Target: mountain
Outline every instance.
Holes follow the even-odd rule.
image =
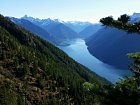
[[[24,19],[29,21],[41,27],[46,27],[48,25],[56,23],[62,23],[64,22],[57,19],[51,20],[53,19],[47,18],[49,19],[44,19],[34,18],[30,16],[24,15],[26,16],[21,17],[21,19]]]
[[[26,16],[25,16],[20,19],[25,19],[37,25],[50,33],[52,37],[54,37],[56,42],[59,43],[60,43],[65,40],[71,39],[79,37],[77,33],[68,27],[63,24],[64,22],[61,21],[57,19],[51,20],[50,18],[46,19],[41,19],[43,20],[35,18]]]
[[[92,25],[91,25],[87,27],[79,33],[79,36],[83,38],[87,38],[94,34],[100,29],[103,27],[99,24],[94,24]]]
[[[46,27],[44,27],[44,30],[46,28],[46,30],[50,33],[51,33],[52,36],[56,39],[58,39],[56,40],[60,42],[60,43],[68,39],[72,39],[80,37],[79,36],[77,33],[63,24],[62,23],[59,23],[55,24],[51,24]]]
[[[101,29],[96,33],[92,36],[86,40],[86,43],[91,54],[98,58],[99,60],[103,61],[103,62],[119,68],[124,69],[128,69],[128,66],[131,62],[127,56],[128,53],[137,52],[139,52],[140,50],[140,46],[139,48],[140,42],[140,36],[137,34],[129,34],[126,32],[122,30],[117,29],[117,28],[104,27]]]
[[[62,23],[76,32],[79,33],[80,32],[87,27],[93,24],[89,22],[85,22],[75,21],[67,21],[69,22],[64,22]]]
[[[45,27],[50,24],[59,23],[61,23],[73,30],[78,33],[88,26],[93,24],[89,22],[72,21],[62,21],[58,19],[49,19],[51,18],[46,19],[42,19],[34,18],[26,15],[21,18],[24,19],[25,19],[30,21],[36,24],[37,25],[44,27]]]
[[[134,14],[130,16],[130,22],[132,23],[139,22],[140,20],[140,13],[132,13]]]
[[[12,22],[9,18],[6,18],[0,15],[0,104],[3,105],[67,105],[74,105],[91,104],[95,103],[94,95],[89,93],[89,86],[95,86],[95,91],[101,89],[105,82],[103,82],[104,80],[83,66],[79,64],[66,55],[63,51],[49,43],[49,42],[44,40]],[[96,99],[100,96],[98,95]]]
[[[29,31],[37,35],[46,40],[51,42],[52,43],[57,44],[57,41],[56,43],[55,38],[52,37],[47,31],[40,27],[27,20],[23,19],[20,19],[12,17],[10,19],[15,23],[19,25]]]

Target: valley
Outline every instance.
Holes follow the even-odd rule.
[[[50,18],[46,19],[41,19],[30,17],[25,16],[21,18],[7,17],[0,15],[0,85],[0,105],[70,105],[88,105],[86,104],[95,105],[138,105],[140,93],[139,88],[140,74],[140,55],[139,50],[140,52],[139,43],[140,45],[139,29],[140,23],[131,23],[131,21],[128,21],[130,17],[125,14],[119,17],[118,20],[114,20],[113,17],[109,17],[103,18],[99,21],[105,26],[101,26],[101,24],[91,24],[88,22],[67,22],[61,21],[57,19],[51,20]],[[133,21],[138,19],[135,20],[133,17]]]
[[[84,40],[82,39],[72,39],[74,40],[69,40],[62,43],[58,47],[67,53],[68,55],[81,64],[87,67],[94,72],[104,78],[106,78],[106,79],[114,84],[121,79],[126,76],[131,75],[132,75],[131,71],[126,69],[119,69],[104,63],[99,60],[95,57],[90,54],[88,50]]]
[[[56,46],[57,46],[65,52],[71,57],[78,62],[87,67],[94,72],[104,78],[105,78],[113,83],[115,83],[125,76],[131,75],[131,73],[128,67],[131,63],[126,54],[132,52],[139,51],[139,47],[137,46],[139,43],[139,36],[137,35],[133,35],[133,37],[125,32],[114,28],[105,27],[100,24],[94,24],[87,22],[82,22],[76,21],[70,22],[65,22],[58,19],[40,19],[25,15],[24,17],[18,18],[11,17],[10,19],[17,24],[35,34],[50,42]],[[135,20],[136,16],[132,19]],[[80,51],[81,53],[78,52]]]
[[[140,0],[131,1],[133,0],[1,0],[0,7],[0,105],[140,105]]]

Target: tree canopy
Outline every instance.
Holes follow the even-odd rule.
[[[112,16],[110,16],[100,19],[100,22],[104,24],[105,25],[110,25],[114,19],[113,18]]]
[[[126,23],[129,21],[130,18],[131,17],[126,14],[121,15],[118,19],[118,21],[119,21],[125,24]]]

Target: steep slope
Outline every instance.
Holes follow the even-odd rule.
[[[83,83],[87,81],[92,83],[96,86],[101,86],[103,82],[101,78],[81,65],[77,63],[66,55],[66,54],[46,41],[41,39],[37,36],[35,36],[31,33],[16,25],[8,19],[0,15],[0,104],[5,105],[62,105],[68,105],[72,104],[77,105],[81,105],[87,103],[92,104],[94,99],[93,95],[87,94],[83,87]]]
[[[49,32],[51,36],[55,38],[55,40],[57,43],[61,43],[63,40],[67,40],[73,38],[77,38],[78,36],[78,34],[74,31],[68,27],[63,24],[63,22],[60,22],[58,19],[52,20],[48,18],[49,19],[41,19],[43,20],[39,19],[36,19],[32,17],[25,16],[21,18],[24,19],[25,19],[39,26]]]
[[[91,25],[87,27],[79,33],[79,36],[83,38],[87,38],[94,34],[100,29],[103,27],[99,24],[94,24],[92,25]]]
[[[51,42],[52,43],[57,44],[57,42],[55,42],[55,38],[52,37],[47,31],[40,27],[27,20],[23,19],[20,19],[12,17],[10,19],[15,23],[19,25],[29,31],[37,35],[46,40]]]
[[[56,24],[51,24],[43,28],[45,29],[50,33],[51,33],[52,36],[56,39],[57,39],[57,41],[61,43],[62,42],[65,40],[74,39],[72,38],[77,38],[78,36],[78,34],[74,31],[63,24],[61,23],[54,23]]]
[[[140,46],[139,48],[140,42],[140,36],[136,34],[128,34],[127,32],[114,28],[105,27],[101,29],[96,33],[88,39],[87,40],[88,49],[90,52],[92,54],[99,59],[105,63],[112,65],[119,68],[128,68],[128,65],[132,62],[128,59],[127,54],[129,53],[136,52],[140,51]]]

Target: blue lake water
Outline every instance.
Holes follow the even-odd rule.
[[[106,78],[108,80],[113,83],[115,83],[121,79],[125,76],[127,75],[131,75],[132,74],[130,70],[118,69],[102,62],[95,57],[91,55],[87,49],[87,47],[84,40],[82,39],[76,39],[72,40],[68,40],[60,44],[62,45],[58,46],[61,49],[65,52],[72,58],[76,61],[83,65],[87,67],[91,70],[94,71],[94,72],[102,77]]]

